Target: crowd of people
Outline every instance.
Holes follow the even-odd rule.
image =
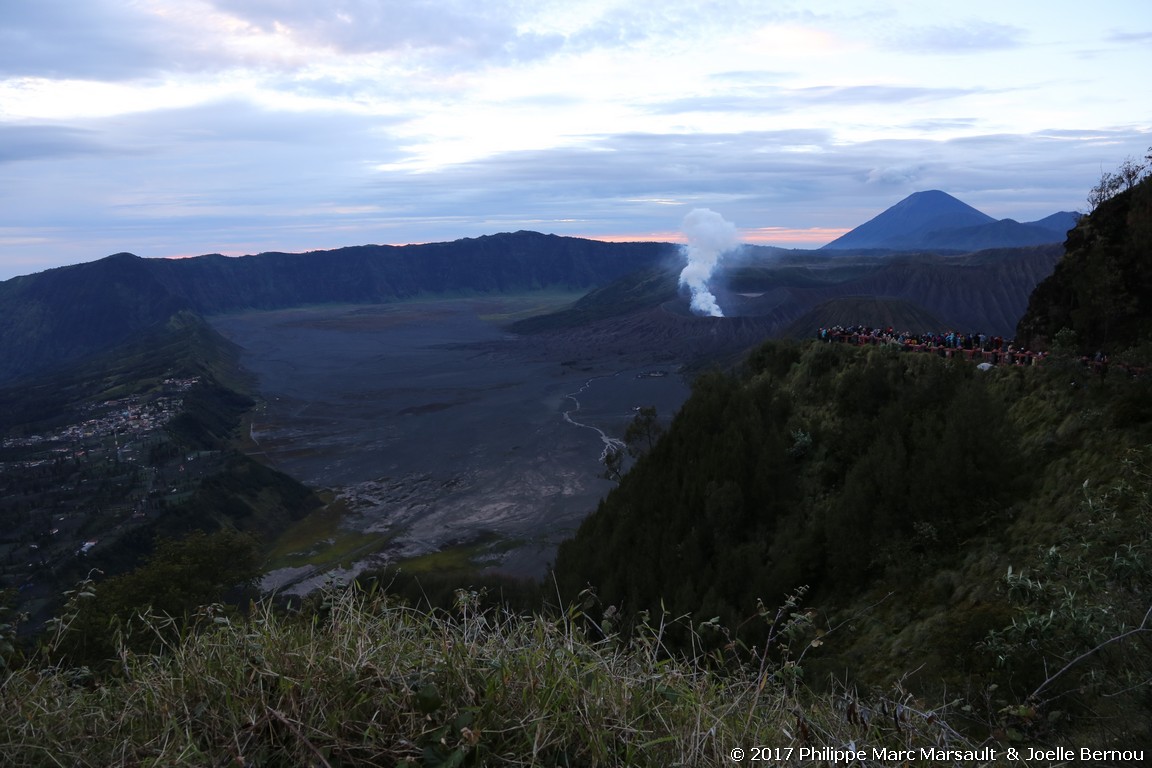
[[[862,325],[846,326],[837,326],[818,329],[818,338],[823,341],[854,344],[859,346],[870,345],[891,345],[910,351],[935,353],[948,358],[956,357],[979,363],[988,363],[992,365],[1011,365],[1028,366],[1040,364],[1046,356],[1046,352],[1036,352],[1018,347],[1012,339],[980,333],[959,333],[951,330],[943,333],[915,333],[887,328],[874,328]]]

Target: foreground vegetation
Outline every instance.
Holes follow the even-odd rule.
[[[245,618],[211,605],[194,614],[183,631],[172,633],[173,619],[146,611],[121,627],[114,663],[98,670],[61,664],[58,653],[72,630],[67,611],[42,650],[0,683],[0,750],[8,766],[223,766],[693,765],[731,765],[733,748],[771,747],[817,749],[974,749],[946,724],[946,713],[927,709],[899,689],[865,701],[848,689],[813,697],[796,679],[809,640],[800,640],[805,608],[795,600],[764,616],[770,640],[758,650],[722,646],[707,654],[699,645],[688,655],[670,655],[663,642],[671,617],[652,617],[627,641],[588,621],[577,608],[552,615],[523,616],[479,608],[480,594],[461,590],[451,611],[412,609],[378,592],[332,589],[299,612],[287,613],[261,603]],[[140,636],[149,638],[150,651],[131,650]],[[692,632],[716,632],[718,627],[698,626]]]

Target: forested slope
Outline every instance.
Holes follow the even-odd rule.
[[[804,584],[825,595],[845,595],[914,553],[948,554],[986,527],[1026,491],[1018,432],[1007,418],[1009,403],[989,390],[990,379],[972,365],[882,348],[861,349],[839,344],[777,344],[766,345],[751,356],[741,376],[716,373],[701,377],[665,438],[633,470],[561,550],[557,569],[573,589],[588,581],[598,585],[606,601],[653,610],[665,598],[673,610],[720,616],[726,624],[740,623],[757,599],[773,600]]]

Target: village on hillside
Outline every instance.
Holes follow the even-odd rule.
[[[109,546],[168,507],[190,497],[201,479],[220,468],[220,451],[183,452],[173,443],[165,428],[184,410],[184,395],[199,382],[199,377],[165,378],[155,391],[77,405],[75,419],[45,432],[6,437],[0,444],[0,518],[6,522],[0,534],[0,590],[17,589],[23,604],[33,606],[66,590],[87,574],[89,553],[97,547]]]

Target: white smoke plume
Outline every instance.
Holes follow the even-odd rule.
[[[722,256],[741,245],[735,225],[727,221],[719,214],[709,209],[694,209],[685,216],[681,227],[689,242],[680,248],[687,262],[679,277],[679,285],[688,286],[692,295],[690,307],[697,314],[723,318],[723,313],[709,287],[708,283]]]

